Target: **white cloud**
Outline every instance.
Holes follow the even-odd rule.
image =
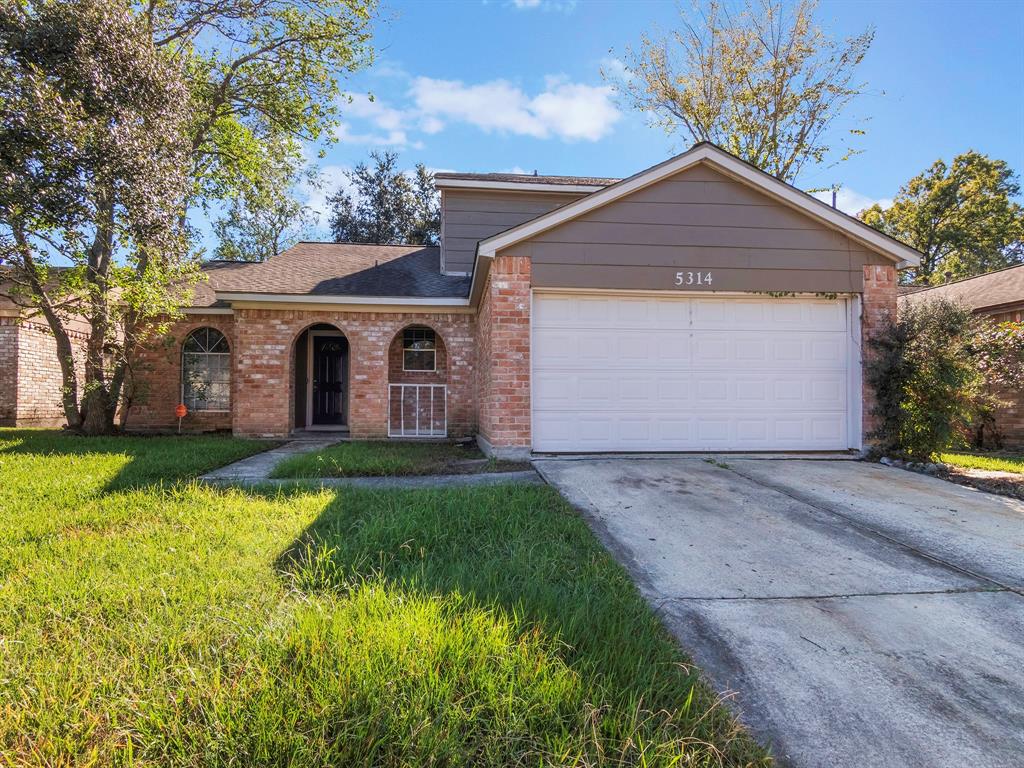
[[[620,58],[608,56],[600,59],[600,68],[602,73],[609,79],[614,82],[627,82],[632,80],[632,76],[625,64]]]
[[[444,129],[444,122],[438,118],[433,116],[427,116],[422,118],[419,126],[421,130],[428,134],[435,134]]]
[[[841,211],[850,215],[855,216],[861,211],[877,203],[884,208],[891,206],[893,202],[892,198],[873,198],[848,188],[842,187],[837,193],[836,207]],[[812,193],[814,197],[831,205],[832,199],[832,190],[824,190]]]
[[[539,9],[545,11],[554,11],[568,13],[572,12],[575,8],[577,4],[577,0],[511,0],[511,5],[518,10],[532,10]]]
[[[390,107],[379,100],[363,94],[344,93],[340,98],[339,105],[342,116],[346,118],[355,118],[368,123],[382,132],[367,131],[363,132],[353,131],[350,122],[345,121],[341,122],[336,132],[337,140],[351,144],[363,144],[377,146],[385,146],[422,148],[422,142],[409,140],[408,130],[417,119],[415,114]]]
[[[592,86],[568,82],[563,76],[547,78],[545,91],[533,97],[506,80],[495,80],[480,84],[468,85],[460,81],[418,77],[412,83],[411,94],[418,110],[429,119],[466,122],[488,132],[510,133],[544,139],[553,135],[566,140],[584,140],[595,141],[606,135],[621,115],[611,100],[611,89],[606,86]]]

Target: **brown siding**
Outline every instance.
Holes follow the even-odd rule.
[[[582,196],[580,193],[538,193],[471,190],[442,190],[442,244],[444,271],[449,272],[471,272],[478,241],[525,222]]]
[[[864,267],[892,262],[823,224],[705,166],[696,166],[506,249],[503,253],[531,258],[534,287],[716,290],[731,291],[862,292]],[[675,285],[676,272],[712,272],[711,285]]]

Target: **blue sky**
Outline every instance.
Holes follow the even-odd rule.
[[[612,95],[601,77],[645,31],[671,29],[678,17],[675,3],[640,0],[472,0],[444,2],[393,2],[384,7],[374,36],[379,58],[373,67],[349,79],[344,86],[355,102],[343,106],[344,125],[321,163],[324,190],[302,190],[315,209],[340,182],[344,171],[376,149],[396,149],[406,167],[421,162],[434,169],[470,171],[513,171],[610,176],[627,176],[686,148],[681,137],[668,137]],[[874,24],[878,33],[860,72],[870,92],[848,108],[850,117],[870,118],[858,143],[863,153],[834,167],[810,170],[798,182],[804,188],[843,184],[839,205],[853,212],[870,201],[891,199],[901,184],[936,160],[973,148],[1009,162],[1020,173],[1024,165],[1024,2],[842,2],[823,0],[818,13],[819,23],[835,36],[848,36]]]

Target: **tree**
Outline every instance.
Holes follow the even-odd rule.
[[[189,208],[208,210],[220,203],[246,206],[239,216],[273,217],[281,196],[266,193],[266,181],[282,161],[298,162],[300,143],[319,140],[338,123],[339,77],[369,62],[370,0],[21,0],[0,5],[0,164],[3,184],[0,225],[5,261],[23,299],[44,314],[58,343],[68,424],[91,434],[111,431],[133,349],[169,321],[198,274],[194,260],[186,258]],[[86,318],[90,328],[82,387],[77,377],[67,327],[70,315]],[[72,269],[49,269],[64,260]]]
[[[0,7],[0,250],[16,300],[38,309],[54,334],[63,380],[63,407],[68,424],[91,433],[109,431],[124,384],[130,355],[172,308],[196,270],[184,244],[180,217],[189,188],[186,135],[188,96],[180,68],[157,50],[141,22],[124,5],[108,0],[75,0],[71,2],[29,2]],[[84,319],[88,325],[82,379],[77,371],[69,327]],[[51,269],[53,260],[64,260],[65,268]]]
[[[371,152],[372,168],[362,161],[346,174],[350,188],[342,187],[328,201],[331,208],[330,226],[335,241],[384,244],[410,243],[436,244],[439,236],[440,215],[433,175],[422,164],[418,164],[412,176],[398,169],[398,154],[393,152]]]
[[[834,147],[827,142],[829,130],[845,107],[864,91],[864,85],[854,82],[855,71],[873,42],[873,28],[840,43],[827,36],[813,21],[817,0],[797,0],[790,14],[781,0],[763,0],[756,6],[749,1],[738,14],[716,0],[707,0],[693,21],[681,10],[682,27],[667,37],[642,36],[639,52],[628,50],[624,77],[614,84],[638,109],[652,114],[652,122],[670,133],[679,132],[692,141],[710,141],[784,181],[793,182],[807,165],[822,163],[831,156]],[[848,147],[839,160],[854,154]],[[862,130],[851,129],[850,134],[863,134]]]
[[[921,251],[923,255],[920,266],[904,273],[904,281],[919,284],[936,284],[972,276],[1024,262],[1024,208],[1011,199],[1021,193],[1015,174],[1006,162],[970,150],[955,157],[950,165],[940,160],[901,187],[893,204],[885,210],[878,203],[859,214],[865,222]]]
[[[312,211],[296,199],[293,190],[299,178],[308,173],[300,171],[288,157],[267,169],[269,173],[257,183],[240,191],[230,202],[227,211],[213,226],[219,241],[215,253],[216,257],[223,260],[260,262],[281,253],[300,239],[313,224]]]

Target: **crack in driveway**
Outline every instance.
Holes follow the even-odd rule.
[[[941,595],[983,593],[1016,592],[1003,587],[973,587],[932,590],[880,591],[803,595],[767,596],[676,596],[660,598],[659,603],[676,602],[721,601],[767,601],[822,600],[861,597],[882,597],[924,595]]]

